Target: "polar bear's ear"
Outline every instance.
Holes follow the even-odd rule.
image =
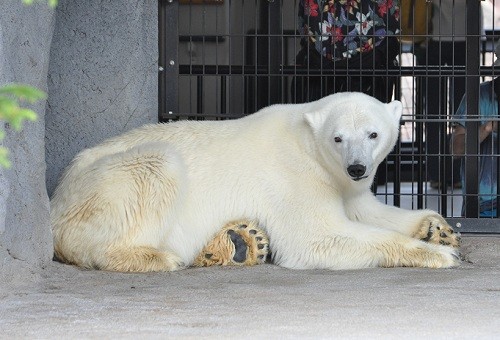
[[[312,129],[315,132],[317,132],[323,127],[328,115],[327,112],[321,111],[317,111],[319,112],[309,112],[304,114],[305,119],[308,124]]]
[[[401,118],[402,114],[403,107],[401,102],[397,100],[395,100],[387,104],[387,109],[392,115],[397,122],[399,122]]]

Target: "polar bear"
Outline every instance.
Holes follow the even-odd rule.
[[[346,269],[405,266],[444,268],[459,265],[458,251],[459,237],[439,214],[430,210],[406,210],[381,204],[369,190],[377,167],[392,149],[398,138],[402,105],[398,100],[386,104],[362,93],[337,93],[311,103],[272,105],[244,118],[222,121],[188,121],[144,126],[79,153],[65,172],[51,200],[51,220],[56,257],[65,262],[88,268],[119,271],[172,271],[191,265],[199,252],[227,222],[243,219],[256,221],[268,237],[274,263],[283,267],[299,269]]]

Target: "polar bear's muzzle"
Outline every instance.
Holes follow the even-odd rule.
[[[362,164],[352,164],[347,167],[347,171],[349,175],[354,181],[358,181],[362,179],[366,178],[369,176],[364,176],[366,172],[366,168],[367,167]]]

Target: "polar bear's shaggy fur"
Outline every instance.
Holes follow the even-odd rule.
[[[441,215],[429,210],[409,211],[379,203],[369,190],[377,167],[397,141],[402,105],[397,101],[384,104],[369,96],[358,93],[340,93],[306,104],[273,105],[244,118],[228,121],[189,121],[145,126],[81,152],[67,169],[51,201],[51,216],[56,256],[63,261],[89,268],[122,271],[170,271],[192,264],[198,253],[227,222],[240,219],[257,220],[268,235],[274,263],[285,267],[301,269],[312,268],[345,269],[386,266],[452,267],[459,263],[455,247],[458,239]],[[419,238],[438,243],[425,242]]]

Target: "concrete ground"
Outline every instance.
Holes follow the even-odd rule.
[[[217,267],[185,270],[168,273],[128,274],[80,270],[71,266],[55,263],[44,270],[38,280],[32,283],[15,280],[12,284],[0,286],[0,338],[140,338],[144,339],[173,337],[244,338],[306,338],[329,337],[398,339],[402,337],[413,338],[469,338],[489,339],[500,338],[500,236],[464,236],[462,252],[466,260],[459,268],[439,270],[412,268],[383,268],[349,271],[310,270],[306,271],[290,270],[269,264],[252,267]]]

